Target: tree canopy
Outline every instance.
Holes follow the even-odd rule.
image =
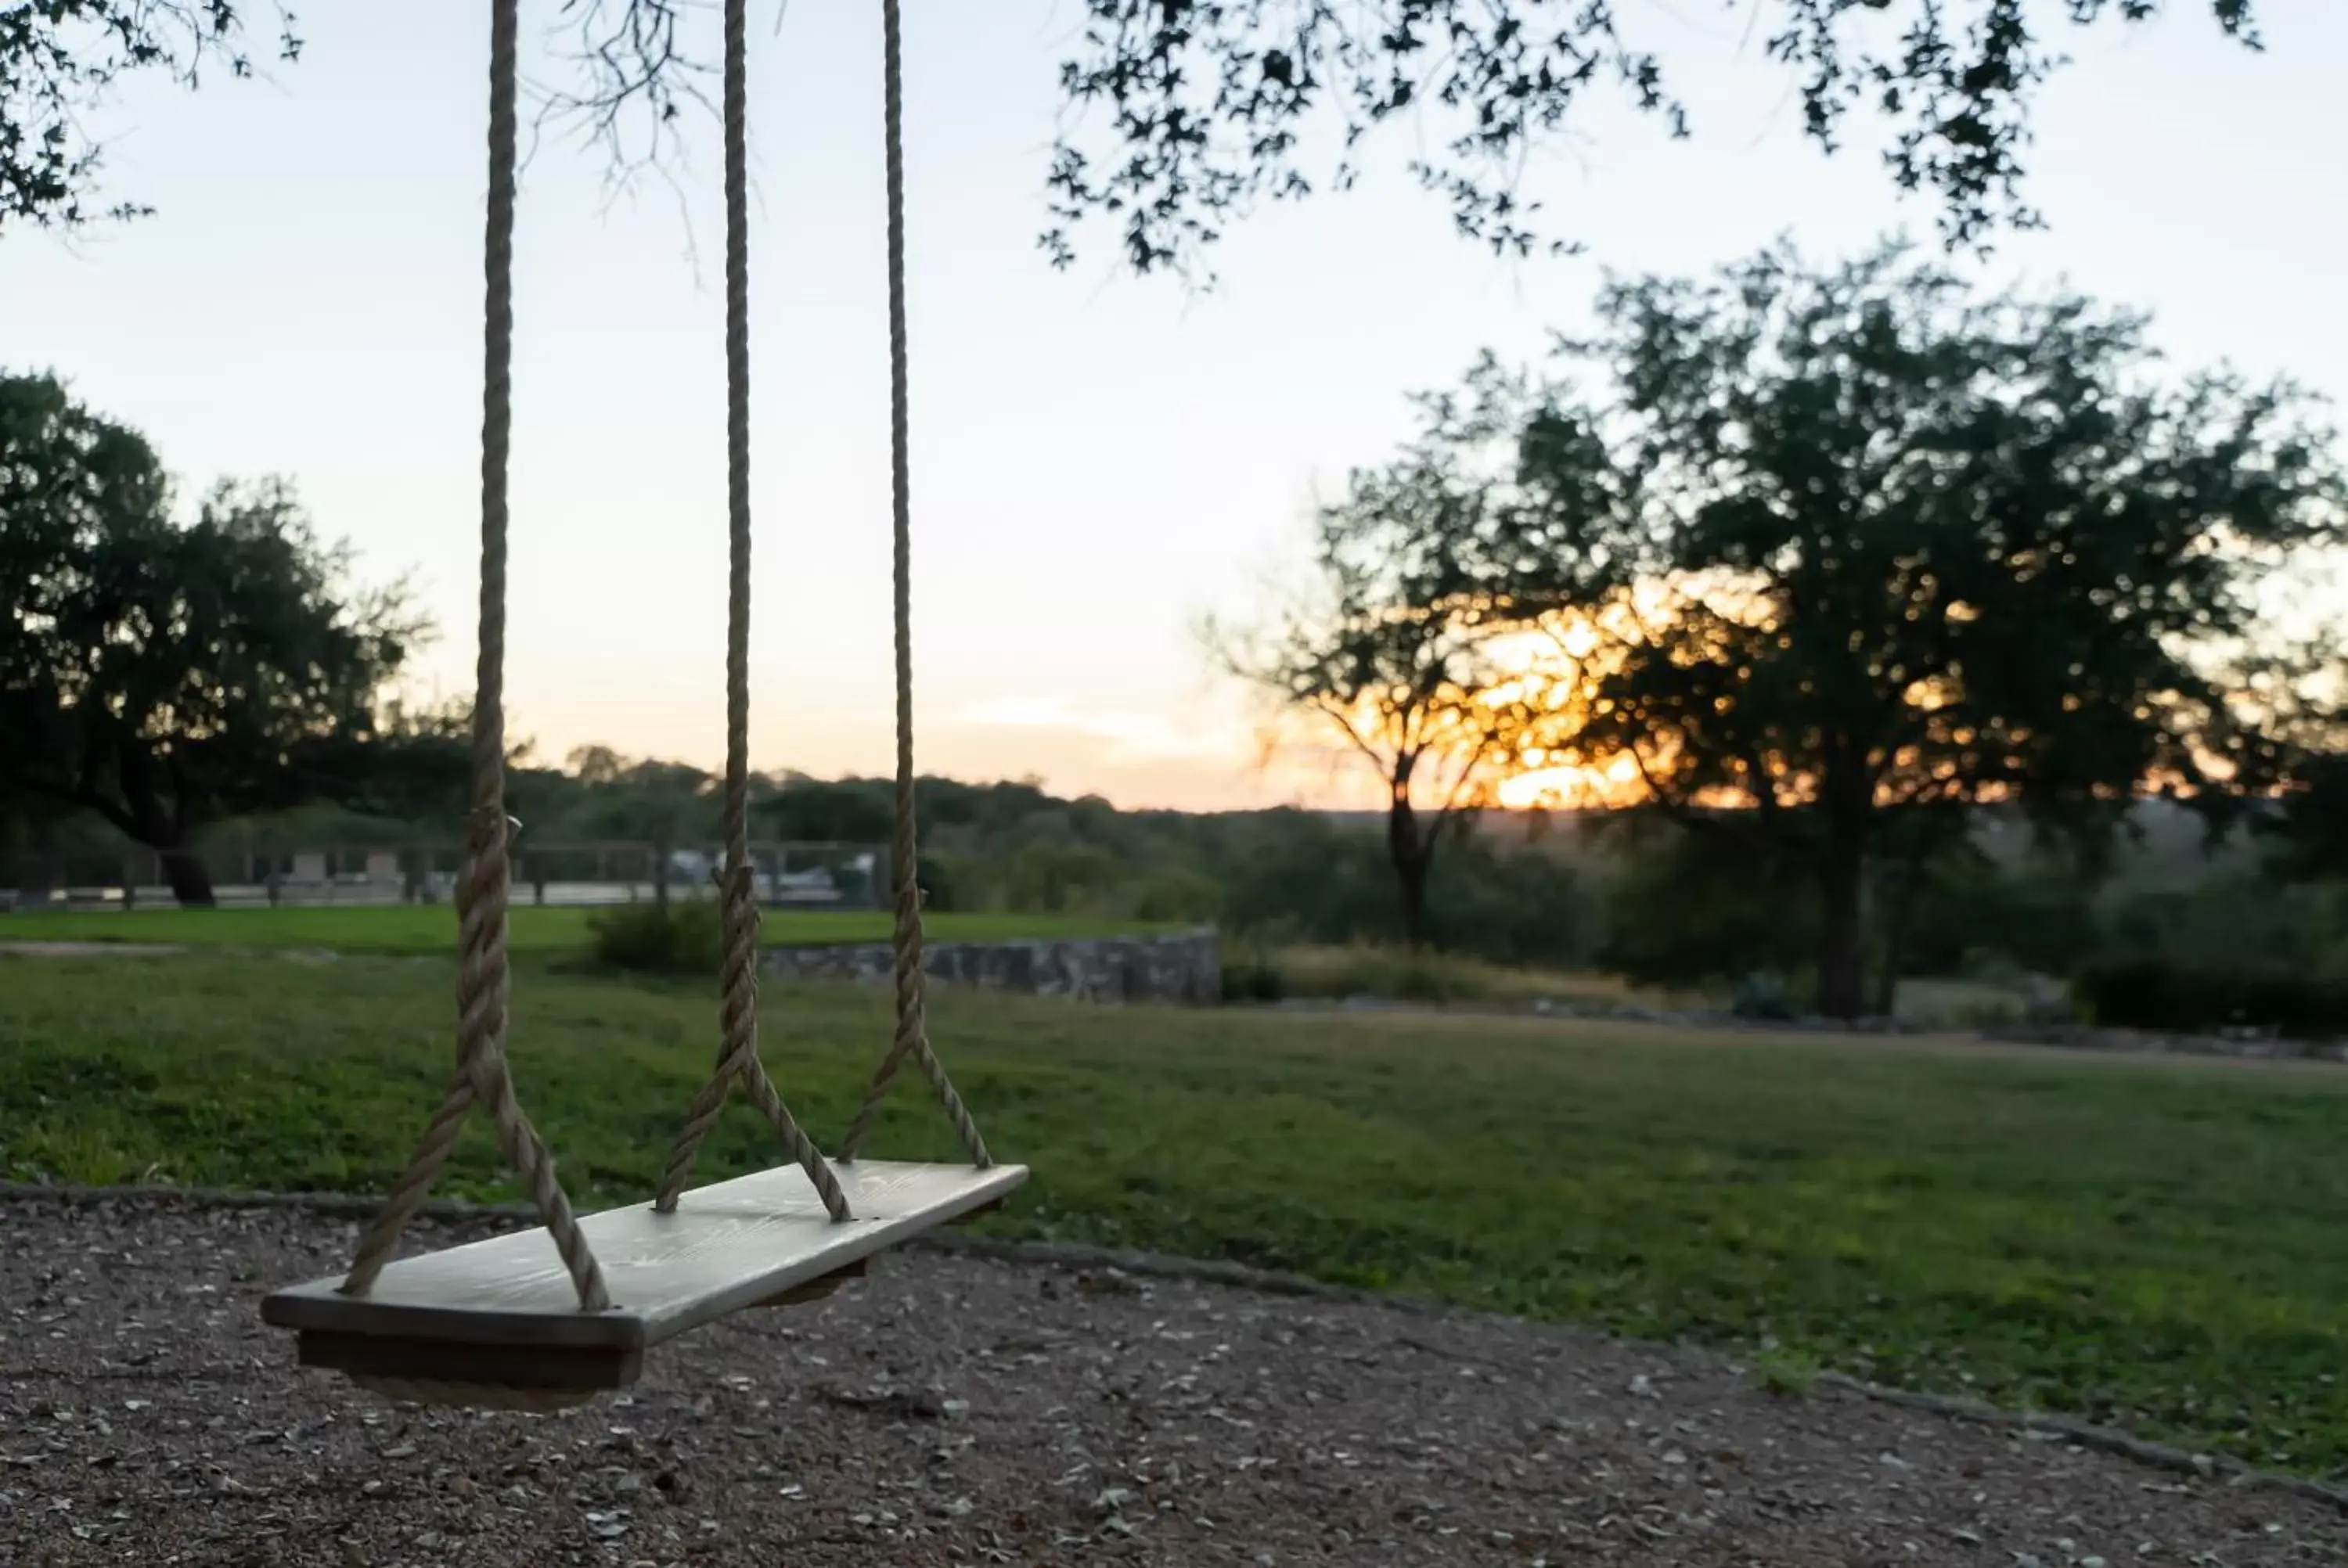
[[[1406,120],[1416,130],[1408,172],[1448,200],[1457,229],[1506,252],[1570,245],[1519,189],[1527,161],[1563,141],[1582,98],[1605,90],[1661,118],[1673,136],[1690,134],[1699,109],[1680,97],[1658,40],[1686,24],[1660,6],[1635,27],[1612,0],[1375,0],[1341,6],[1327,0],[1086,0],[1086,31],[1061,77],[1070,104],[1106,109],[1106,130],[1062,138],[1050,176],[1057,223],[1045,242],[1065,261],[1075,225],[1096,214],[1118,221],[1128,260],[1138,269],[1191,266],[1251,204],[1351,185],[1378,135]],[[2037,221],[2022,192],[2035,94],[2063,62],[2061,33],[2110,20],[2142,24],[2161,8],[2147,0],[1743,0],[1752,35],[1802,97],[1805,133],[1828,151],[1838,148],[1854,110],[1881,120],[1883,161],[1898,185],[1937,197],[1951,241],[1976,243],[2000,224]],[[2210,0],[2210,12],[2227,37],[2257,47],[2251,0]]]
[[[286,808],[363,771],[349,767],[349,743],[375,733],[379,697],[427,630],[397,585],[368,589],[352,582],[347,551],[321,541],[291,490],[280,484],[218,487],[185,526],[171,518],[172,485],[145,439],[83,406],[50,376],[0,376],[0,790],[91,810],[160,856],[183,901],[210,900],[201,861],[183,853],[195,828],[223,816]]]
[[[1684,136],[1699,127],[1702,107],[1680,97],[1662,42],[1684,21],[1659,11],[1635,24],[1607,0],[1084,0],[1084,29],[1060,66],[1061,91],[1073,114],[1050,159],[1048,251],[1065,264],[1086,220],[1113,221],[1129,265],[1195,272],[1223,232],[1254,205],[1347,187],[1400,121],[1418,133],[1404,167],[1447,201],[1459,231],[1507,251],[1570,246],[1519,186],[1525,163],[1567,138],[1584,97],[1609,91]],[[1976,244],[1999,225],[2037,221],[2023,192],[2035,96],[2064,62],[2064,36],[2104,23],[2145,24],[2162,7],[2147,0],[1740,0],[1765,61],[1800,93],[1807,136],[1829,151],[1842,145],[1855,114],[1878,121],[1881,158],[1898,185],[1936,198],[1950,241]],[[140,212],[135,202],[95,207],[102,158],[77,118],[126,74],[161,72],[193,85],[207,64],[244,75],[254,69],[245,5],[237,0],[41,0],[0,10],[0,229]],[[655,159],[707,77],[710,50],[685,0],[561,0],[572,84],[550,94],[624,169]],[[2224,37],[2258,47],[2253,0],[2207,0]],[[275,46],[289,60],[300,52],[293,15],[280,7]]]
[[[2263,825],[2271,839],[2272,868],[2286,880],[2348,884],[2348,751],[2313,754],[2301,766],[2279,813]]]
[[[2143,319],[2075,297],[1978,296],[1953,276],[1893,244],[1846,265],[1815,270],[1782,245],[1702,282],[1650,278],[1610,282],[1588,340],[1560,343],[1560,376],[1540,384],[1483,376],[1478,429],[1495,426],[1513,396],[1518,474],[1484,545],[1488,590],[1518,616],[1560,615],[1603,641],[1574,721],[1584,753],[1632,758],[1654,807],[1702,831],[1762,837],[1807,865],[1822,896],[1821,1010],[1849,1015],[1861,1005],[1860,904],[1866,866],[1897,821],[1942,822],[1986,802],[2012,802],[2091,847],[2146,788],[2209,802],[2270,787],[2282,776],[2291,750],[2244,696],[2232,668],[2267,639],[2261,587],[2341,535],[2343,487],[2325,432],[2291,385],[2254,385],[2225,372],[2159,374]]]

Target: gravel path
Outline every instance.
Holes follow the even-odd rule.
[[[633,1396],[549,1419],[399,1409],[291,1367],[291,1347],[257,1322],[257,1299],[271,1284],[333,1272],[347,1256],[355,1226],[293,1210],[173,1210],[135,1201],[83,1207],[0,1200],[0,1564],[295,1564],[330,1568],[775,1564],[1638,1564],[1663,1568],[1867,1568],[1942,1563],[2030,1568],[2348,1562],[2348,1519],[2322,1502],[2168,1474],[2106,1456],[1833,1393],[1790,1400],[1760,1393],[1712,1358],[1512,1324],[922,1251],[900,1255],[821,1306],[731,1320],[664,1348]],[[417,1227],[433,1245],[480,1233],[479,1224]]]

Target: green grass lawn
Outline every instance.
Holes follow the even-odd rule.
[[[26,911],[0,915],[0,941],[81,941],[168,944],[200,947],[315,948],[352,954],[449,953],[456,943],[456,916],[450,905],[61,911]],[[783,910],[765,914],[763,938],[769,945],[812,945],[886,940],[891,917],[881,911]],[[1099,920],[1025,916],[941,914],[928,917],[927,928],[933,940],[999,940],[1100,935]],[[523,904],[510,910],[510,942],[516,952],[578,950],[588,945],[591,909],[580,907],[539,907]]]
[[[1936,1054],[1848,1040],[1714,1037],[1494,1019],[1102,1009],[947,992],[932,1003],[937,1037],[999,1152],[1036,1170],[995,1230],[1229,1258],[1648,1337],[1682,1337],[1899,1383],[2062,1410],[2312,1474],[2347,1471],[2348,1186],[2348,1073]],[[448,979],[441,966],[363,958],[309,967],[263,956],[0,961],[0,1170],[60,1178],[376,1191],[398,1170],[441,1084],[452,1046]],[[715,1001],[703,986],[653,987],[531,970],[518,977],[512,1051],[525,1101],[590,1204],[643,1198],[715,1041]],[[767,1061],[815,1129],[839,1129],[889,1030],[880,991],[774,989],[767,992]],[[949,1156],[951,1134],[909,1082],[875,1138],[875,1154]],[[702,1155],[703,1180],[768,1163],[762,1125],[737,1106]],[[508,1196],[488,1133],[477,1125],[442,1184],[451,1193]]]

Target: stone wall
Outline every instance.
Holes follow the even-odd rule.
[[[1108,1003],[1133,1001],[1192,1004],[1217,1003],[1221,994],[1219,941],[1211,929],[1159,936],[993,942],[932,942],[925,949],[925,970],[933,982],[973,985],[1021,993]],[[771,948],[762,957],[763,970],[778,978],[846,979],[875,984],[890,984],[893,974],[892,949],[883,944]]]

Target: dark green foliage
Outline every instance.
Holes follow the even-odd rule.
[[[1221,995],[1225,1003],[1267,1003],[1281,1000],[1285,991],[1282,972],[1261,948],[1246,948],[1244,958],[1229,950],[1225,952],[1221,971]]]
[[[963,908],[956,873],[949,861],[932,854],[923,854],[918,857],[916,883],[922,893],[924,908],[942,913],[958,911]]]
[[[665,976],[716,976],[723,947],[722,912],[715,898],[695,897],[667,902],[628,903],[597,910],[588,918],[593,960],[601,967],[618,971]]]
[[[1591,958],[1595,922],[1587,888],[1577,870],[1545,853],[1504,848],[1488,836],[1471,832],[1463,834],[1436,866],[1429,890],[1429,928],[1437,949],[1470,955],[1498,964],[1547,968],[1575,968]]]
[[[2099,1026],[2182,1032],[2251,1030],[2275,1032],[2288,1039],[2319,1040],[2348,1036],[2348,980],[2271,969],[2219,970],[2157,959],[2141,959],[2090,968],[2075,981],[2075,993],[2091,1020]]]
[[[2277,969],[2303,973],[2332,967],[2348,933],[2342,894],[2329,887],[2280,886],[2254,874],[2209,876],[2188,886],[2143,888],[2113,895],[2103,903],[2098,956],[2115,961],[2149,958],[2219,971],[2258,973]]]
[[[1219,924],[1230,931],[1268,942],[1333,946],[1406,943],[1406,936],[1396,909],[1387,848],[1373,828],[1293,810],[1228,818],[1222,844],[1210,850],[1202,866],[1220,884]],[[1431,947],[1501,963],[1549,968],[1570,967],[1589,958],[1591,934],[1587,894],[1573,868],[1540,852],[1505,848],[1489,835],[1463,832],[1436,863],[1429,884],[1425,934]]]
[[[1807,880],[1788,874],[1768,847],[1737,835],[1649,835],[1605,889],[1603,936],[1595,954],[1599,965],[1638,984],[1675,988],[1725,984],[1756,969],[1797,973],[1815,959],[1818,928],[1815,896]]]
[[[2316,755],[2303,761],[2278,814],[2260,820],[2260,829],[2272,841],[2274,871],[2290,881],[2348,882],[2348,749]]]
[[[227,816],[290,808],[347,782],[350,754],[376,737],[378,697],[427,629],[399,589],[365,589],[351,583],[347,550],[321,542],[289,489],[278,484],[214,489],[190,525],[172,520],[170,481],[144,439],[75,402],[52,376],[0,376],[0,789],[14,797],[35,796],[101,816],[129,838],[160,851],[182,902],[209,902],[210,881],[188,845],[197,829]]]
[[[1783,1021],[1796,1018],[1797,1011],[1783,977],[1771,971],[1755,971],[1737,980],[1732,998],[1731,1011],[1736,1017],[1751,1020]]]
[[[1107,111],[1104,133],[1062,138],[1051,170],[1056,224],[1044,241],[1057,261],[1071,259],[1071,228],[1096,212],[1114,218],[1132,266],[1189,268],[1254,203],[1349,187],[1380,127],[1420,149],[1405,166],[1421,184],[1448,200],[1459,231],[1509,253],[1564,247],[1517,186],[1521,169],[1570,140],[1580,100],[1610,88],[1680,136],[1694,123],[1655,49],[1686,21],[1664,9],[1625,26],[1609,0],[1378,0],[1342,7],[1318,0],[1085,0],[1089,26],[1061,76],[1067,99]],[[1936,197],[1952,243],[1981,243],[1999,224],[2036,221],[2020,190],[2035,94],[2064,58],[2064,42],[2021,0],[1754,0],[1758,51],[1801,95],[1806,133],[1827,150],[1840,145],[1851,109],[1874,110],[1884,128],[1883,161],[1897,185]],[[2157,9],[2147,0],[2071,0],[2069,22],[2143,21]],[[2209,8],[2227,36],[2255,47],[2250,0],[2211,0]],[[1335,150],[1325,169],[1306,166],[1308,149]]]
[[[314,795],[345,812],[380,825],[403,822],[436,824],[453,830],[469,805],[471,718],[469,704],[437,710],[416,710],[396,702],[387,703],[370,727],[340,729],[302,746],[294,755],[294,765]],[[516,804],[515,793],[509,788],[509,807]]]
[[[1392,871],[1379,840],[1369,831],[1344,826],[1318,815],[1295,809],[1262,814],[1254,825],[1257,831],[1236,838],[1222,871],[1221,920],[1228,929],[1270,941],[1337,945],[1358,941],[1394,942],[1401,934],[1392,891]]]
[[[924,778],[917,791],[922,841],[920,878],[930,911],[1006,911],[1163,922],[1208,922],[1250,940],[1339,946],[1403,940],[1388,846],[1370,824],[1294,809],[1210,815],[1119,810],[1098,798],[1064,799],[1025,782],[981,785]],[[1566,966],[1586,958],[1591,934],[1585,892],[1571,867],[1547,854],[1519,851],[1471,828],[1453,835],[1429,877],[1426,935],[1436,946],[1503,963]],[[891,786],[886,780],[788,780],[766,796],[757,812],[762,830],[790,835],[858,837],[887,825]]]
[[[878,781],[851,780],[826,781],[790,775],[753,806],[753,816],[758,831],[766,835],[797,842],[876,845],[890,843],[893,835],[892,787]]]
[[[2094,891],[2075,876],[2034,867],[2011,872],[1976,866],[1928,886],[1920,896],[1902,944],[1904,972],[1919,976],[1959,974],[1976,955],[1993,955],[2022,969],[2049,975],[2067,975],[2095,954],[2103,935]]]

